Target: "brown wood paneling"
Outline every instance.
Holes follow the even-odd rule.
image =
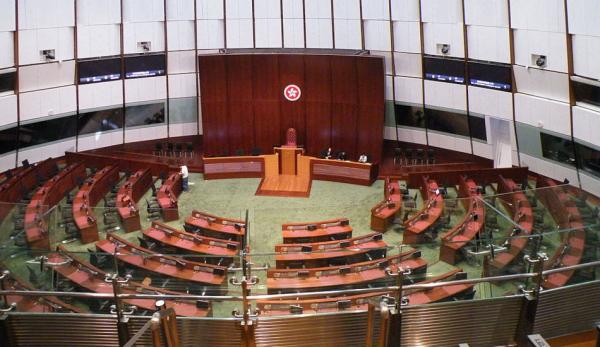
[[[203,134],[204,150],[206,155],[217,155],[225,152],[229,152],[227,122],[227,86],[226,79],[227,73],[225,60],[223,56],[201,56],[199,59],[199,70],[201,90],[201,101],[203,125]]]
[[[304,78],[305,74],[304,67],[304,55],[279,55],[279,72],[280,76],[279,93],[281,117],[281,126],[280,131],[282,142],[285,138],[285,135],[288,128],[295,128],[297,132],[297,143],[304,146],[306,138],[305,103],[305,97],[304,95],[306,91]],[[302,91],[302,96],[298,101],[291,102],[286,99],[283,94],[284,88],[290,84],[296,84]]]
[[[331,146],[331,76],[330,61],[329,57],[317,56],[305,56],[305,85],[306,119],[306,130],[307,136],[305,144],[308,155],[318,156],[321,151]]]
[[[356,150],[356,146],[358,93],[356,69],[356,57],[350,56],[331,56],[332,95],[331,134],[331,144],[334,151],[345,151],[348,155],[348,159],[353,160],[357,160]]]
[[[226,57],[227,67],[227,81],[228,111],[227,124],[229,137],[228,138],[230,150],[233,154],[240,150],[247,154],[254,146],[254,125],[253,102],[253,64],[251,55],[230,55]]]
[[[379,162],[381,158],[381,152],[383,144],[383,139],[382,134],[384,122],[385,102],[384,98],[385,92],[385,87],[381,76],[384,76],[384,65],[383,58],[378,59],[373,57],[358,57],[356,61],[358,89],[358,98],[359,102],[357,122],[357,154],[367,153],[373,162]]]
[[[254,74],[253,78],[254,110],[254,124],[255,146],[259,148],[265,153],[271,153],[273,146],[281,144],[282,140],[280,129],[280,115],[279,60],[278,55],[253,55],[253,64]]]
[[[369,57],[291,54],[200,55],[199,64],[204,142],[206,154],[211,155],[232,153],[237,149],[243,149],[247,152],[254,147],[260,147],[264,153],[270,153],[273,146],[281,145],[285,140],[286,129],[292,127],[297,130],[298,144],[305,145],[308,154],[317,155],[324,149],[331,146],[336,151],[345,150],[351,159],[356,159],[359,153],[366,152],[376,161],[380,159],[383,134],[384,86],[383,61],[381,57]],[[282,91],[289,84],[297,84],[302,90],[302,98],[295,102],[286,101]]]

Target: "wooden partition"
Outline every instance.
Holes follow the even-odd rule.
[[[266,152],[283,143],[288,128],[296,128],[298,144],[305,146],[307,154],[315,156],[321,151],[330,147],[335,151],[345,151],[351,160],[356,160],[361,153],[369,154],[372,162],[380,162],[383,139],[384,99],[383,57],[374,56],[316,55],[302,54],[222,54],[199,56],[199,64],[204,150],[207,156],[220,156],[232,154],[241,149],[248,154],[254,147]],[[284,95],[284,89],[291,84],[298,86],[302,94],[297,101],[289,101]]]

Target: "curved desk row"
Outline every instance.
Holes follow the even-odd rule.
[[[152,184],[152,177],[149,169],[144,169],[138,171],[131,175],[125,183],[119,189],[116,200],[116,206],[124,228],[125,232],[132,232],[141,229],[141,225],[139,211],[137,204],[139,200],[150,187]]]
[[[97,241],[99,239],[98,232],[97,221],[92,208],[109,192],[119,179],[119,171],[117,166],[108,166],[98,171],[93,177],[87,179],[81,187],[73,201],[72,207],[74,220],[81,234],[81,240],[84,244]]]
[[[4,181],[0,186],[0,221],[4,220],[15,206],[14,204],[19,203],[33,189],[44,181],[56,175],[58,171],[55,161],[50,158],[30,166],[16,171],[14,175]]]
[[[374,259],[385,258],[387,245],[383,240],[383,234],[375,232],[362,236],[349,239],[312,243],[288,244],[279,244],[275,246],[276,256],[276,268],[315,268],[336,265],[344,265],[362,262]]]
[[[561,233],[561,243],[553,255],[545,265],[545,269],[552,269],[579,264],[582,259],[584,251],[586,234],[580,211],[563,186],[558,186],[554,180],[547,178],[538,177],[537,183],[537,187],[543,189],[537,189],[535,192],[549,210],[553,218],[562,230],[572,230],[567,232]],[[570,281],[574,274],[573,270],[550,274],[547,276],[542,284],[544,288],[557,288],[565,285]]]
[[[335,219],[316,222],[292,223],[283,224],[282,229],[283,243],[285,244],[292,243],[290,244],[302,243],[321,242],[346,239],[352,237],[352,228],[347,218],[338,218],[340,219]]]
[[[86,170],[82,163],[69,165],[56,175],[49,180],[40,188],[35,193],[27,207],[24,221],[26,233],[26,239],[29,246],[34,249],[43,249],[48,250],[50,247],[48,236],[48,226],[46,221],[44,220],[43,215],[46,211],[60,202],[68,192],[75,188],[79,182],[83,181],[86,175]]]
[[[410,218],[405,223],[405,229],[403,239],[403,243],[410,244],[422,243],[426,241],[426,234],[430,228],[434,226],[440,217],[443,211],[444,203],[442,195],[439,191],[439,188],[435,180],[430,180],[427,176],[423,176],[422,181],[421,190],[425,205],[417,214]]]
[[[33,296],[7,295],[3,297],[6,301],[6,305],[16,304],[16,312],[44,313],[55,312],[61,312],[85,313],[86,311],[76,306],[69,304],[54,296],[47,296],[43,297]],[[37,290],[33,286],[10,275],[9,275],[2,280],[2,287],[4,290],[27,291],[32,291]]]
[[[233,261],[232,257],[236,256],[240,248],[240,243],[235,241],[227,241],[185,232],[161,223],[153,222],[151,228],[143,231],[144,238],[150,241],[159,243],[163,248],[167,248],[178,254],[183,252],[196,255],[204,255],[215,256],[212,259],[219,261],[219,257],[224,257],[223,265],[228,265]],[[201,260],[211,262],[211,258],[202,257]]]
[[[514,228],[509,237],[507,245],[508,251],[496,254],[494,258],[490,263],[491,267],[497,269],[502,269],[513,262],[521,253],[526,247],[528,240],[527,235],[531,235],[533,228],[534,221],[533,212],[529,201],[523,191],[519,190],[516,183],[512,179],[499,176],[498,185],[498,192],[507,209],[512,210],[514,222],[518,224],[519,228]]]
[[[75,256],[69,252],[62,245],[58,247],[58,252],[50,255],[48,261],[49,263],[61,264],[57,266],[52,266],[53,271],[70,281],[78,287],[86,291],[97,293],[113,293],[112,281],[105,281],[111,275],[106,272]],[[174,308],[176,315],[183,316],[203,317],[208,315],[210,311],[210,304],[207,302],[195,302],[175,300],[165,300],[166,308]],[[148,286],[131,280],[126,281],[119,277],[120,286],[119,291],[124,294],[138,294],[171,295],[180,293]],[[153,312],[157,309],[155,304],[156,300],[152,299],[124,299],[123,302],[131,306],[135,306],[139,309]]]
[[[108,233],[106,240],[101,240],[96,243],[97,250],[101,252],[113,254],[118,251],[117,259],[123,264],[129,267],[133,267],[145,272],[153,274],[162,277],[167,276],[182,281],[186,283],[217,286],[223,284],[226,278],[226,268],[221,266],[184,260],[180,258],[162,255],[129,242],[112,234]]]
[[[389,280],[386,270],[387,268],[394,272],[400,268],[405,271],[410,270],[414,274],[421,274],[426,271],[427,266],[427,262],[421,258],[421,253],[415,250],[411,250],[396,256],[344,266],[336,266],[319,268],[303,269],[269,269],[267,272],[267,287],[269,293],[278,293],[315,290],[326,290],[337,287],[352,287],[358,285],[364,285],[368,283]]]
[[[188,232],[223,240],[228,240],[238,242],[243,246],[245,231],[246,229],[245,222],[241,220],[215,216],[201,211],[193,210],[191,216],[186,218],[184,227]]]
[[[401,209],[402,199],[402,193],[399,184],[397,180],[393,181],[388,177],[386,176],[384,188],[384,200],[380,202],[371,209],[371,221],[370,226],[372,230],[380,232],[385,232],[396,217],[396,216]]]
[[[460,250],[478,238],[484,230],[485,212],[484,204],[481,200],[481,195],[476,183],[471,179],[467,179],[463,176],[459,176],[459,197],[463,198],[461,201],[467,211],[464,219],[450,230],[442,239],[442,244],[440,248],[440,260],[453,265],[459,261],[461,255]]]
[[[386,291],[383,287],[381,292],[337,297],[332,297],[308,299],[264,300],[258,300],[256,303],[261,312],[261,316],[275,316],[295,314],[311,314],[331,312],[362,310],[367,310],[369,301],[379,306],[378,298],[384,296],[393,296],[392,292]],[[419,290],[410,292],[404,292],[403,300],[409,305],[417,305],[438,302],[442,302],[464,297],[471,297],[474,293],[474,284],[463,284],[461,285],[450,285],[423,290]],[[431,279],[419,282],[418,283],[424,284],[457,279],[460,277],[464,277],[461,269],[455,269]]]
[[[163,183],[158,191],[156,197],[161,211],[162,217],[165,222],[174,221],[179,219],[178,208],[178,198],[182,191],[182,176],[177,172],[175,172],[170,174],[166,180]]]

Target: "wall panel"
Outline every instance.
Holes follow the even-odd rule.
[[[279,59],[279,55],[253,55],[253,94],[254,102],[253,106],[254,118],[254,146],[261,149],[263,152],[270,153],[274,145],[283,143],[280,132],[281,125],[279,104],[280,102]]]
[[[304,56],[300,55],[282,55],[279,57],[280,95],[280,109],[283,116],[281,119],[281,138],[285,140],[285,135],[288,128],[295,128],[297,132],[297,138],[298,144],[304,144],[306,137],[305,102],[306,98],[302,96],[299,100],[292,102],[284,98],[283,92],[284,88],[291,84],[297,85],[301,90],[305,90],[304,79],[305,75]]]
[[[358,114],[358,93],[356,69],[356,65],[354,59],[350,57],[340,56],[335,56],[331,57],[332,89],[331,144],[334,151],[345,151],[349,157],[355,159],[356,155],[356,138]]]
[[[332,107],[331,103],[332,93],[332,88],[330,59],[325,59],[315,56],[305,56],[306,80],[305,79],[306,98],[306,132],[311,136],[307,136],[305,144],[307,153],[311,155],[317,155],[322,151],[331,146],[330,138],[331,130],[331,117]]]
[[[254,134],[252,130],[254,127],[254,120],[252,103],[253,97],[253,64],[251,55],[231,55],[226,57],[227,63],[227,90],[228,100],[228,113],[227,120],[228,126],[229,144],[232,151],[242,150],[246,153],[252,149],[254,142]]]

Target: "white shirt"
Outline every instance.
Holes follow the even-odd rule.
[[[181,165],[181,169],[180,173],[181,173],[183,178],[188,178],[188,170],[187,166],[183,165],[182,167]]]

